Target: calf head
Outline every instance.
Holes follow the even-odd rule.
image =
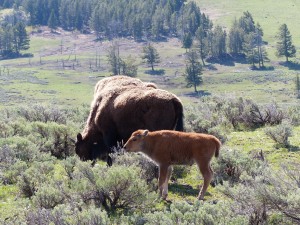
[[[137,152],[142,151],[145,143],[145,139],[144,138],[148,135],[149,131],[147,130],[138,130],[134,132],[133,132],[131,136],[125,144],[123,148],[128,152]]]

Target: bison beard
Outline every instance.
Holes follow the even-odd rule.
[[[77,140],[75,144],[76,154],[83,160],[93,160],[97,158],[104,159],[111,165],[111,159],[109,155],[112,151],[112,147],[117,145],[117,143],[122,141],[126,142],[134,130],[140,129],[147,129],[151,131],[160,130],[171,130],[175,129],[179,131],[183,131],[183,108],[181,102],[175,95],[161,89],[157,89],[155,85],[151,83],[145,83],[138,79],[124,76],[112,76],[114,77],[104,78],[95,85],[94,98],[91,104],[91,110],[85,127],[82,133],[77,135]]]

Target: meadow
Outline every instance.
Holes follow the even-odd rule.
[[[266,65],[273,69],[258,71],[249,70],[249,64],[233,62],[229,65],[219,64],[208,64],[203,71],[203,84],[199,86],[199,93],[194,93],[192,88],[187,88],[184,77],[185,63],[185,50],[178,39],[171,38],[163,42],[154,42],[153,46],[158,50],[161,61],[154,69],[165,71],[160,75],[151,75],[149,67],[141,61],[142,49],[147,43],[124,39],[113,40],[119,45],[121,56],[134,58],[138,68],[137,78],[155,83],[158,87],[176,94],[182,101],[185,108],[185,123],[188,131],[206,131],[224,139],[223,156],[221,150],[221,159],[213,161],[217,187],[209,187],[205,203],[196,203],[196,198],[201,178],[196,166],[185,168],[179,167],[175,169],[170,188],[169,201],[165,202],[155,199],[155,178],[150,185],[143,183],[145,178],[140,176],[140,170],[148,170],[137,165],[130,166],[133,159],[122,156],[127,165],[117,164],[113,170],[109,171],[103,162],[98,162],[93,169],[89,163],[80,162],[74,155],[73,145],[67,138],[74,138],[82,129],[88,114],[94,86],[98,80],[110,75],[107,59],[107,52],[113,42],[106,40],[96,42],[94,34],[82,34],[58,29],[53,34],[47,27],[29,28],[31,35],[31,47],[25,53],[32,53],[34,57],[5,60],[0,61],[0,108],[1,112],[0,153],[0,223],[11,224],[25,221],[29,224],[34,224],[38,221],[67,221],[71,224],[77,224],[71,213],[76,211],[77,219],[83,223],[92,224],[92,218],[97,218],[104,224],[146,224],[171,224],[175,221],[184,225],[187,221],[194,223],[216,224],[220,223],[243,224],[263,218],[263,211],[268,213],[268,222],[273,224],[292,223],[298,220],[286,220],[282,211],[274,208],[268,200],[273,189],[281,190],[285,187],[276,176],[282,175],[282,166],[300,164],[300,134],[299,101],[296,97],[295,79],[300,70],[286,66],[275,55],[276,33],[281,23],[287,23],[298,51],[300,51],[300,42],[299,16],[300,3],[290,0],[282,2],[266,1],[197,1],[202,11],[208,14],[215,24],[220,24],[228,29],[235,17],[240,17],[242,12],[247,10],[252,13],[255,21],[260,23],[265,33],[264,37],[269,44],[267,48],[271,61]],[[243,99],[245,111],[240,113],[246,117],[250,115],[247,107],[253,105],[246,103],[250,99],[264,113],[272,106],[275,112],[283,112],[283,120],[289,123],[285,128],[291,130],[287,146],[275,141],[266,134],[266,128],[275,128],[277,133],[281,132],[280,124],[266,124],[256,127],[239,120],[236,129],[231,123],[233,118],[238,117],[238,99]],[[86,199],[89,193],[97,194],[97,190],[109,189],[108,184],[115,185],[107,176],[130,180],[135,185],[142,183],[137,192],[142,199],[134,198],[128,207],[104,210],[96,198],[90,202]],[[299,208],[299,190],[295,186],[295,181],[288,173],[284,175],[291,184],[288,195],[283,191],[279,197],[290,213]],[[105,177],[104,181],[90,179],[89,175]],[[291,167],[290,171],[300,175],[296,167]],[[267,186],[262,182],[263,178],[273,185]],[[66,135],[60,139],[56,133],[60,132]],[[68,152],[58,152],[65,145]],[[53,119],[47,121],[42,118],[46,115]],[[299,61],[298,55],[293,61],[296,65]],[[129,186],[125,195],[133,192]],[[246,186],[249,193],[242,192]],[[145,208],[140,207],[142,202],[146,204]],[[58,114],[61,120],[54,120]],[[254,190],[261,190],[258,195]],[[44,175],[37,174],[42,170]],[[244,199],[237,198],[240,194]],[[243,212],[240,208],[248,209]],[[51,191],[46,189],[47,184]]]

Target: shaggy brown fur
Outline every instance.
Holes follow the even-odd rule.
[[[182,132],[165,130],[150,132],[147,130],[138,130],[132,134],[132,135],[124,146],[124,149],[129,152],[142,152],[152,159],[158,164],[160,172],[159,177],[159,186],[160,194],[166,199],[168,192],[168,181],[171,175],[172,168],[171,165],[191,165],[196,162],[204,179],[204,183],[197,198],[202,200],[212,178],[213,174],[210,164],[210,162],[213,156],[218,157],[221,144],[221,142],[214,136],[206,134],[194,133],[186,133]]]
[[[76,152],[83,160],[94,159],[97,157],[107,156],[113,146],[117,145],[118,140],[126,142],[130,136],[132,132],[138,129],[148,129],[152,131],[164,129],[170,130],[174,129],[179,130],[183,130],[183,108],[179,99],[174,95],[166,91],[157,88],[154,84],[148,83],[144,83],[139,79],[122,76],[113,76],[115,77],[106,78],[98,82],[95,88],[94,99],[91,105],[91,110],[85,127],[82,134],[77,134]],[[98,146],[96,151],[94,146]]]

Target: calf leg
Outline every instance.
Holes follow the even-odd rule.
[[[207,189],[211,181],[213,176],[213,172],[209,164],[204,164],[206,165],[198,165],[201,173],[202,173],[204,180],[203,186],[202,187],[199,193],[198,198],[200,200],[204,200],[204,196]]]
[[[172,174],[173,168],[172,166],[169,166],[167,170],[167,175],[165,181],[163,185],[163,189],[162,193],[163,199],[166,199],[168,195],[168,181],[169,181]]]
[[[167,187],[168,179],[168,170],[169,172],[168,166],[160,166],[159,169],[159,174],[158,185],[160,197],[161,195],[163,199],[166,199],[168,190],[165,190],[166,185]]]

